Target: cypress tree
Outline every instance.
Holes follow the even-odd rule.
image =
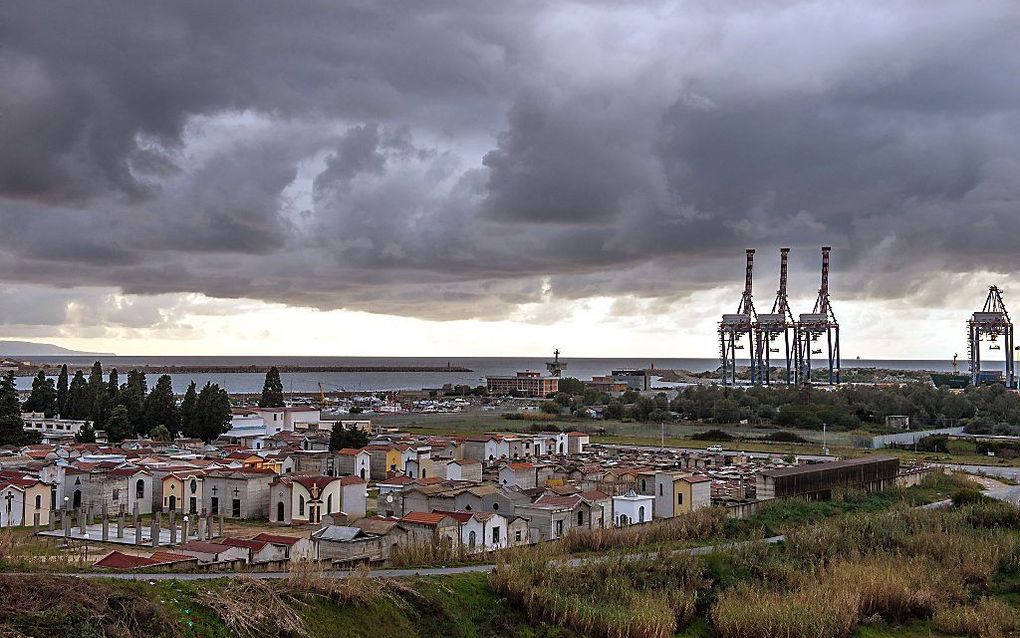
[[[172,387],[172,378],[168,375],[161,375],[152,391],[145,400],[145,420],[149,429],[163,424],[169,432],[175,432],[180,426],[180,417]]]
[[[38,442],[42,436],[37,432],[24,430],[24,423],[21,417],[21,408],[16,389],[14,371],[8,371],[0,380],[0,445],[23,445]]]
[[[88,383],[82,371],[77,370],[70,383],[65,404],[64,412],[62,416],[66,418],[79,420],[87,418],[91,405],[88,398],[89,394]]]
[[[273,366],[269,370],[266,375],[261,397],[258,405],[262,408],[282,407],[285,405],[282,381],[277,367]]]
[[[112,409],[106,423],[105,429],[108,442],[114,443],[122,441],[132,434],[131,426],[128,417],[126,408],[122,405],[118,405]]]
[[[193,430],[189,435],[210,442],[229,429],[231,418],[231,408],[227,391],[208,381],[197,397],[194,413]]]
[[[14,371],[8,371],[0,380],[0,416],[16,416],[20,418],[21,411],[21,407],[16,388],[16,379]]]
[[[189,385],[180,405],[180,432],[189,437],[193,436],[197,428],[196,417],[196,411],[197,397],[196,384],[193,380]],[[169,428],[173,427],[169,424],[165,424]],[[172,429],[171,434],[175,434]]]
[[[88,417],[97,429],[104,429],[106,420],[109,414],[109,395],[108,386],[104,378],[102,366],[100,361],[96,361],[92,367],[88,383]]]
[[[119,377],[117,369],[113,368],[109,373],[108,390],[108,394],[111,404],[115,404],[120,387],[119,384]]]
[[[57,394],[57,407],[58,413],[61,417],[66,418],[65,414],[68,392],[68,386],[69,382],[67,365],[63,363],[58,377],[56,390]]]
[[[134,369],[127,374],[127,380],[118,393],[117,402],[126,408],[132,429],[137,435],[143,435],[147,433],[151,426],[146,417],[145,406],[147,386],[145,376],[141,371]]]
[[[23,411],[28,412],[42,412],[47,417],[53,417],[57,412],[57,393],[52,379],[47,378],[43,370],[40,370],[33,380],[31,393],[23,407]]]

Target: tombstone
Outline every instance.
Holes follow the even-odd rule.
[[[162,512],[156,512],[153,519],[151,534],[151,544],[154,548],[159,546],[160,540],[160,535],[162,519]]]
[[[117,533],[117,537],[122,539],[124,537],[125,517],[125,512],[123,506],[119,508],[118,518]]]
[[[58,511],[51,509],[49,513],[48,522],[48,527],[51,532],[55,529],[56,523],[57,512]]]
[[[218,518],[218,537],[222,538],[224,534],[224,515],[221,513]]]
[[[40,525],[40,520],[41,516],[39,512],[35,512],[33,516],[33,535],[38,534]]]

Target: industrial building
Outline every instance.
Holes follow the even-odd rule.
[[[849,488],[878,491],[894,485],[899,469],[899,458],[887,456],[868,456],[860,458],[766,470],[759,473],[756,480],[756,495],[758,499],[800,497],[816,500],[829,499],[833,489]]]
[[[496,396],[512,395],[539,398],[543,398],[559,391],[559,378],[554,376],[544,377],[538,371],[519,371],[513,376],[494,376],[486,377],[486,386],[489,393]]]

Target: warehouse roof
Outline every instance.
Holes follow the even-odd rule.
[[[869,455],[857,458],[801,465],[774,469],[764,470],[760,473],[765,476],[774,478],[799,475],[844,468],[874,464],[891,461],[898,461],[898,457],[888,456],[875,456]]]

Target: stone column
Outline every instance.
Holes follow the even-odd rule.
[[[204,526],[204,519],[200,517],[196,514],[195,516],[197,520],[196,524],[197,536],[197,540],[203,540],[205,531]]]
[[[71,518],[65,509],[62,519],[64,534],[65,542],[69,542],[70,538],[71,526]]]
[[[189,525],[190,521],[188,516],[186,514],[183,518],[182,531],[182,543],[187,543],[189,535]]]
[[[49,513],[48,522],[48,527],[50,531],[54,531],[56,524],[56,518],[57,514],[55,509],[51,509]]]
[[[160,512],[156,512],[153,519],[151,530],[151,544],[154,548],[159,546],[160,538],[160,533],[162,513]]]
[[[40,525],[41,514],[38,511],[33,514],[33,535],[38,534]]]
[[[142,541],[142,529],[141,520],[138,513],[138,508],[136,503],[134,510],[133,520],[134,524],[135,532],[135,545],[141,545]]]
[[[109,541],[109,524],[108,509],[106,504],[104,503],[102,507],[101,518],[102,532],[101,537],[103,542]]]
[[[218,535],[221,539],[224,535],[224,515],[221,513],[218,518]]]
[[[123,539],[124,535],[125,521],[125,513],[123,505],[119,509],[118,517],[117,534],[117,538]]]

